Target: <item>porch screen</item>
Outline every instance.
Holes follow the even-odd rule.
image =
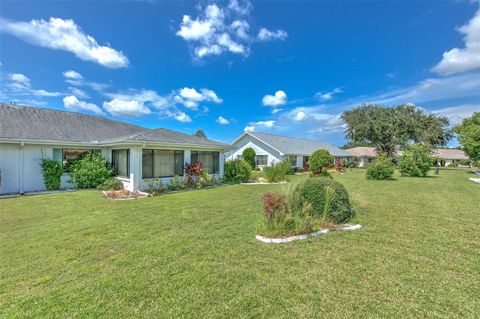
[[[256,155],[256,165],[259,166],[264,166],[268,165],[268,155]]]
[[[112,166],[113,164],[115,170],[115,174],[118,176],[127,177],[130,175],[129,166],[129,156],[130,150],[128,149],[120,149],[118,150],[112,150]]]
[[[163,177],[172,177],[176,175],[181,176],[183,175],[183,159],[184,153],[183,151],[165,150],[143,150],[142,163],[142,178]]]

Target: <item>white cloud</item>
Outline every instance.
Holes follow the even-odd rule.
[[[59,50],[69,51],[79,58],[86,61],[92,61],[110,68],[117,68],[126,67],[129,62],[126,56],[122,52],[117,51],[106,45],[99,45],[93,37],[84,33],[80,27],[71,19],[64,19],[51,17],[48,21],[44,20],[32,20],[29,22],[17,21],[13,21],[0,18],[0,30],[13,35],[29,43],[43,47]]]
[[[200,92],[194,88],[190,88],[186,87],[179,90],[177,94],[173,97],[173,101],[176,103],[182,104],[189,109],[196,110],[198,107],[199,102],[212,102],[218,104],[223,102],[223,100],[217,96],[217,95],[214,91],[204,88],[200,89]]]
[[[8,90],[10,94],[15,95],[22,95],[38,97],[55,97],[63,94],[58,92],[53,92],[42,89],[33,89],[31,85],[31,81],[28,77],[23,74],[17,73],[10,73],[7,77],[11,82],[4,83],[2,82],[3,86]]]
[[[340,88],[334,88],[333,90],[325,92],[318,92],[313,96],[316,98],[324,101],[331,100],[335,94],[341,93],[344,91]]]
[[[73,96],[67,96],[63,99],[64,107],[67,109],[77,111],[85,111],[92,112],[96,114],[105,114],[98,106],[92,103],[88,103],[83,101],[78,100],[77,97]]]
[[[82,75],[79,73],[73,70],[70,70],[63,72],[64,77],[68,79],[77,80],[82,80],[84,79]]]
[[[432,68],[432,71],[444,75],[448,75],[462,72],[466,72],[478,69],[480,69],[480,8],[473,18],[469,22],[458,29],[459,32],[464,35],[465,48],[454,48],[449,51],[443,53],[443,58],[437,65]]]
[[[228,119],[224,118],[223,116],[219,116],[216,121],[218,124],[223,125],[228,125],[230,123]]]
[[[475,112],[480,112],[480,102],[476,104],[465,104],[444,108],[431,110],[432,113],[439,115],[446,116],[449,120],[451,125],[456,125],[461,123],[463,119],[471,116]]]
[[[69,87],[70,92],[75,96],[79,98],[89,98],[88,94],[84,91],[75,87]]]
[[[265,28],[261,28],[257,35],[257,38],[261,41],[281,40],[282,40],[286,39],[288,35],[286,31],[279,29],[280,30],[271,31]]]
[[[108,102],[103,102],[103,108],[111,114],[115,116],[126,117],[130,117],[132,116],[137,117],[143,115],[151,114],[151,110],[147,107],[141,102],[134,100],[126,100],[115,98]]]
[[[187,123],[192,121],[189,115],[183,112],[179,112],[173,115],[173,117],[178,121],[183,123]]]
[[[191,50],[196,58],[202,58],[208,56],[217,56],[227,52],[246,56],[250,53],[250,49],[253,39],[249,34],[250,28],[248,21],[250,17],[249,14],[253,7],[249,1],[240,2],[235,0],[231,0],[226,7],[221,7],[215,3],[207,5],[203,10],[200,8],[201,13],[198,17],[193,18],[189,15],[184,15],[181,23],[176,35],[182,38],[190,44]],[[272,31],[262,28],[259,34],[262,40],[283,39],[287,36],[286,32],[282,30]]]
[[[188,100],[197,101],[195,102],[201,101],[204,99],[203,95],[197,91],[196,90],[195,88],[190,88],[186,87],[179,90],[179,95],[183,98]]]
[[[262,100],[263,105],[266,106],[270,106],[275,107],[286,104],[287,102],[287,96],[285,92],[281,90],[277,90],[274,95],[265,95]]]
[[[302,111],[300,111],[296,113],[294,119],[296,121],[303,121],[306,117],[306,113]]]

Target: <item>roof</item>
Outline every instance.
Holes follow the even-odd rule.
[[[373,147],[355,147],[344,150],[353,156],[358,157],[376,157],[377,155],[376,149]]]
[[[437,149],[433,151],[434,156],[437,156],[442,159],[464,160],[468,160],[468,157],[462,150],[456,149]]]
[[[251,132],[245,132],[242,136],[246,134],[250,135],[254,137],[280,152],[284,154],[301,155],[310,155],[315,151],[319,149],[324,149],[329,151],[331,155],[338,156],[350,156],[350,154],[331,144],[315,140],[304,139],[292,137],[275,135],[265,133]],[[232,144],[236,142],[235,140]]]
[[[118,121],[111,120],[104,117],[50,109],[4,104],[0,103],[0,139],[28,141],[45,141],[71,143],[93,143],[97,144],[135,142],[197,145],[211,147],[230,148],[228,145],[192,135],[186,134],[163,128],[151,129]]]

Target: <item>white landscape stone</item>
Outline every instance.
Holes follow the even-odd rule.
[[[351,231],[356,230],[361,228],[363,226],[360,224],[353,225],[346,225],[338,227],[334,229],[324,229],[308,234],[299,235],[287,237],[279,238],[271,238],[259,235],[255,235],[256,239],[265,243],[272,243],[276,244],[287,243],[298,240],[304,240],[311,237],[315,237],[326,234],[330,231]]]
[[[480,178],[469,178],[469,180],[474,181],[472,182],[480,183]]]

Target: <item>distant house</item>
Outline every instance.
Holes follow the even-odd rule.
[[[266,166],[270,166],[281,161],[289,161],[293,167],[305,167],[311,154],[318,149],[327,149],[335,158],[348,159],[351,155],[335,146],[330,144],[314,140],[305,139],[254,132],[244,132],[230,144],[235,149],[226,155],[227,160],[236,159],[242,159],[243,150],[250,147],[254,149],[256,153],[256,165],[260,167]]]
[[[433,150],[432,156],[440,158],[440,166],[447,166],[451,164],[457,163],[460,161],[469,159],[467,155],[461,150],[455,149],[442,148]],[[377,150],[373,147],[355,147],[344,150],[346,151],[358,160],[358,167],[367,167],[377,156]],[[399,150],[398,154],[400,155],[403,153]]]
[[[223,175],[224,151],[232,149],[229,145],[163,128],[151,129],[95,116],[49,109],[0,104],[0,170],[1,176],[0,193],[20,193],[45,189],[40,164],[41,158],[49,158],[60,161],[65,171],[62,181],[62,188],[73,187],[69,184],[68,167],[72,162],[87,153],[99,153],[114,165],[117,177],[128,190],[134,191],[145,188],[144,179],[159,177],[166,182],[175,175],[183,176],[184,172],[184,164],[199,160],[211,174]]]
[[[345,150],[345,151],[358,160],[358,167],[367,167],[370,163],[374,161],[377,156],[377,153],[374,147],[353,147],[355,148],[350,148]]]

